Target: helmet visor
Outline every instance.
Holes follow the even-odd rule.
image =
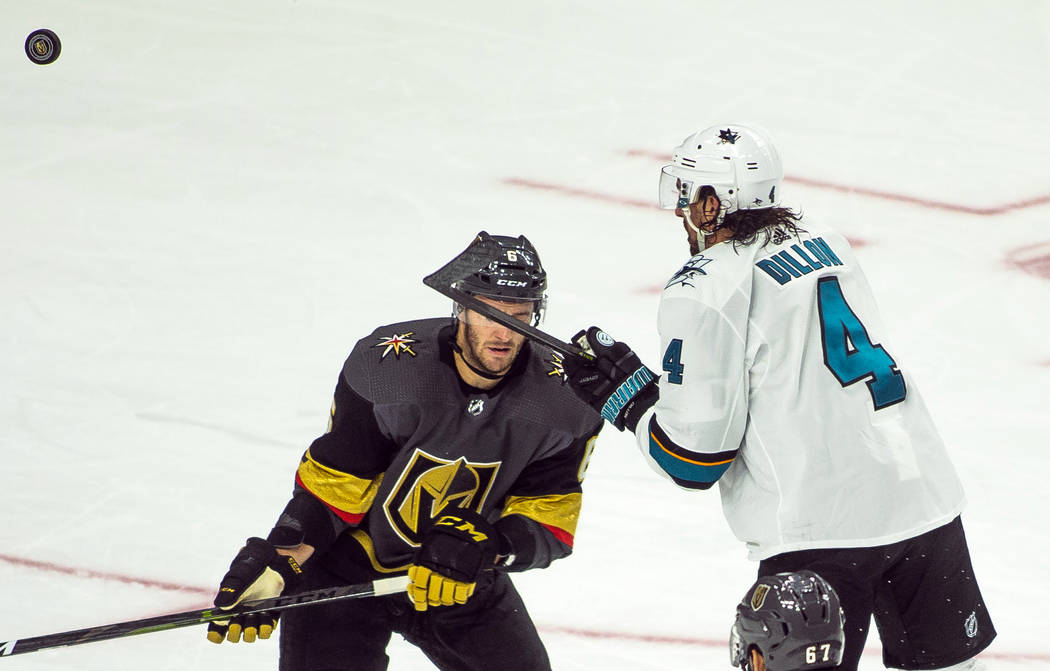
[[[517,320],[535,327],[541,323],[546,309],[546,294],[539,300],[509,300],[499,297],[488,297],[483,302]],[[495,321],[484,315],[457,302],[453,304],[453,316],[473,326],[489,327],[497,325]]]
[[[690,168],[676,164],[665,165],[661,171],[659,187],[659,208],[669,210],[683,208],[695,201],[700,188],[706,185],[714,187],[733,187],[735,183],[732,165],[729,161],[709,160],[698,162],[698,168]]]

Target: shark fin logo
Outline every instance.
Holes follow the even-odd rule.
[[[701,253],[693,257],[679,270],[670,279],[665,286],[665,289],[678,284],[685,286],[694,287],[693,282],[697,277],[708,274],[703,268],[714,260],[707,258]]]

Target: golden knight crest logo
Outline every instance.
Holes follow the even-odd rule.
[[[461,457],[453,461],[442,459],[416,449],[383,505],[385,515],[392,528],[405,542],[414,547],[419,547],[422,530],[446,509],[463,508],[480,513],[494,482],[501,462],[485,463],[472,463]]]
[[[755,589],[750,600],[750,604],[753,610],[758,611],[763,605],[770,589],[770,586],[763,584],[759,584]]]

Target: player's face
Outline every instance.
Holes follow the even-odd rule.
[[[470,309],[465,309],[460,316],[460,328],[457,338],[464,357],[472,365],[494,375],[504,375],[510,368],[524,344],[524,336]],[[479,300],[525,323],[530,323],[533,314],[534,302],[504,302],[477,295]]]
[[[696,255],[702,250],[698,232],[689,224],[690,220],[695,227],[702,229],[716,221],[720,203],[719,199],[713,195],[709,195],[696,202],[675,209],[675,215],[682,219],[683,228],[686,232],[691,255]]]

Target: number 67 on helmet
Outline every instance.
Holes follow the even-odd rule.
[[[825,580],[813,571],[804,570],[761,577],[752,586],[737,607],[735,620],[730,637],[730,663],[747,671],[795,671],[836,667],[841,662],[844,644],[844,618],[837,593]]]

